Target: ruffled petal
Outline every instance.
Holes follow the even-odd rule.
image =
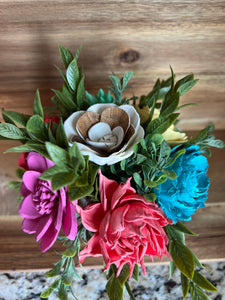
[[[39,177],[41,174],[40,172],[36,171],[26,171],[23,176],[23,180],[24,184],[29,191],[33,192],[36,186],[39,179]]]
[[[40,154],[35,152],[30,152],[27,157],[27,161],[28,169],[31,170],[41,172],[41,173],[45,171],[47,167],[46,163],[46,159]]]
[[[22,225],[22,230],[25,232],[29,234],[31,234],[35,233],[38,225],[39,219],[24,219]]]
[[[74,204],[70,202],[70,201],[67,197],[67,204],[64,212],[63,219],[63,230],[65,234],[70,240],[74,240],[76,236],[77,232],[77,222],[76,213],[76,209]]]
[[[35,219],[40,217],[40,215],[36,209],[33,202],[32,194],[31,194],[24,198],[20,205],[19,209],[19,213],[21,217],[29,219]]]
[[[41,240],[41,242],[40,247],[42,252],[45,252],[52,247],[52,246],[55,242],[59,233],[59,231],[55,229],[55,228],[52,222],[51,224],[47,231],[43,236]]]

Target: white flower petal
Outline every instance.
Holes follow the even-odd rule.
[[[122,105],[118,107],[122,109],[128,114],[130,118],[130,125],[131,123],[133,127],[136,128],[139,126],[140,126],[140,117],[139,115],[133,106],[129,105]]]
[[[86,111],[78,111],[74,113],[64,122],[64,127],[66,135],[69,141],[70,141],[73,136],[79,136],[79,135],[76,129],[76,125],[79,119],[85,112]]]
[[[100,114],[106,109],[110,107],[113,107],[118,106],[112,103],[101,103],[103,104],[98,103],[100,104],[95,104],[91,106],[86,110],[89,111],[90,111]]]
[[[112,132],[110,127],[107,123],[101,122],[98,123],[92,126],[88,132],[88,136],[91,141],[96,141],[96,142],[103,137],[111,133]]]

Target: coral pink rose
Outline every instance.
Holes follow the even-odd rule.
[[[53,166],[53,162],[47,159],[38,153],[30,152],[27,156],[27,163],[28,169],[23,176],[23,183],[21,189],[21,193],[24,198],[19,208],[19,213],[24,219],[22,226],[23,231],[31,234],[35,233],[37,241],[42,240],[40,245],[42,253],[46,251],[55,243],[62,225],[65,234],[69,239],[74,240],[76,236],[77,230],[76,210],[74,204],[70,202],[67,191],[67,188],[62,188],[57,191],[52,191],[51,186],[51,182],[39,179],[42,173],[47,169]]]
[[[140,263],[145,274],[144,255],[162,257],[162,255],[169,255],[166,246],[168,239],[163,229],[164,226],[172,223],[164,214],[162,210],[154,203],[150,203],[145,200],[143,196],[137,194],[130,184],[130,179],[124,184],[119,184],[116,182],[108,179],[100,173],[99,183],[99,187],[101,202],[89,204],[83,208],[76,204],[77,210],[81,217],[82,222],[85,228],[95,234],[92,237],[88,242],[87,246],[80,252],[80,260],[82,263],[87,256],[103,256],[106,265],[104,271],[108,270],[111,264],[115,264],[118,270],[117,277],[126,262],[130,265],[130,278],[135,264]]]

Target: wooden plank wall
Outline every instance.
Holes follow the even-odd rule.
[[[59,75],[53,65],[62,66],[59,58],[57,46],[59,43],[69,48],[74,52],[81,44],[83,48],[80,61],[84,68],[86,76],[86,89],[90,92],[95,92],[101,87],[106,89],[109,84],[107,77],[114,71],[120,76],[129,70],[135,70],[135,77],[132,82],[133,88],[129,93],[134,93],[138,96],[149,91],[158,77],[166,79],[170,74],[169,64],[172,66],[178,78],[192,72],[201,80],[194,89],[182,98],[182,103],[193,102],[200,104],[194,109],[190,107],[184,109],[181,125],[183,129],[196,129],[200,128],[210,121],[215,123],[217,129],[225,128],[225,71],[225,2],[220,0],[174,0],[170,1],[158,0],[137,0],[125,1],[121,0],[107,1],[99,0],[95,1],[87,0],[79,1],[59,0],[39,1],[25,0],[0,0],[0,107],[27,112],[31,111],[35,90],[39,87],[44,104],[50,104],[51,88],[58,88],[62,83]]]
[[[131,83],[133,87],[128,93],[139,96],[148,92],[158,77],[165,79],[170,76],[170,64],[179,78],[193,72],[200,80],[196,87],[181,99],[181,104],[196,102],[198,106],[183,109],[180,127],[185,130],[199,130],[209,122],[214,122],[218,131],[217,136],[224,139],[225,135],[225,8],[225,1],[220,0],[156,0],[104,0],[81,0],[47,0],[0,0],[0,106],[8,110],[16,110],[26,113],[31,113],[35,90],[39,88],[43,104],[50,106],[51,88],[59,88],[62,83],[60,76],[53,65],[62,66],[57,49],[59,43],[69,48],[74,54],[79,45],[83,48],[80,57],[80,63],[84,68],[86,79],[85,87],[91,93],[96,93],[100,86],[106,90],[109,83],[108,76],[113,72],[121,76],[129,70],[135,71],[135,76]],[[48,268],[53,260],[52,251],[44,255],[40,254],[38,245],[34,241],[34,237],[23,233],[20,227],[21,220],[17,215],[16,193],[7,188],[7,181],[14,179],[18,154],[0,154],[0,228],[5,228],[0,240],[1,252],[0,270]],[[197,213],[190,224],[192,230],[200,233],[200,237],[188,240],[188,244],[201,259],[225,259],[225,251],[220,245],[224,245],[224,201],[225,197],[224,174],[224,150],[215,150],[210,163],[209,175],[211,182],[208,205]],[[0,142],[0,153],[12,146],[12,143]],[[94,260],[87,264],[96,265],[100,262]]]

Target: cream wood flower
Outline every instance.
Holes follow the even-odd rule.
[[[79,111],[74,113],[65,121],[64,126],[70,145],[76,142],[83,155],[89,155],[89,160],[94,162],[99,165],[109,164],[108,165],[114,164],[132,155],[133,151],[133,145],[139,142],[140,139],[144,137],[144,131],[140,124],[140,118],[134,107],[130,105],[124,105],[118,106],[114,104],[104,103],[106,104],[96,104],[89,107],[87,111]]]

